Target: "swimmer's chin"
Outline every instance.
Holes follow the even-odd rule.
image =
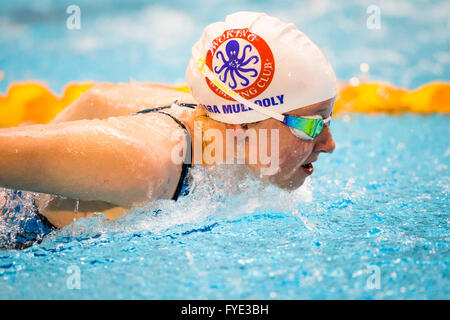
[[[288,191],[293,191],[297,189],[303,185],[306,179],[306,177],[302,177],[298,178],[285,180],[271,179],[271,183],[283,190]]]
[[[293,173],[286,174],[277,170],[276,174],[268,175],[263,175],[259,174],[259,179],[266,183],[269,183],[283,190],[288,191],[293,191],[297,189],[303,185],[305,181],[307,176],[300,171],[296,171]],[[251,171],[256,175],[256,171]]]

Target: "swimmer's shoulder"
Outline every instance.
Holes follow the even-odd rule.
[[[123,83],[110,83],[106,82],[95,85],[85,92],[69,106],[59,113],[53,121],[53,123],[67,121],[90,119],[104,119],[110,117],[114,117],[128,115],[153,107],[169,105],[176,101],[181,101],[187,103],[195,103],[194,99],[190,93],[177,90],[164,85],[137,82]]]

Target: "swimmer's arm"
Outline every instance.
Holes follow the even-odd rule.
[[[172,185],[176,187],[176,182],[171,181],[181,169],[170,160],[170,146],[163,136],[153,131],[147,126],[139,123],[145,120],[141,116],[133,117],[128,116],[101,120],[86,120],[44,125],[34,125],[0,129],[0,187],[11,188],[43,193],[47,193],[80,200],[99,200],[128,208],[136,204],[140,204],[160,198],[170,198],[174,190],[170,189]],[[154,146],[161,146],[156,151]]]
[[[165,87],[155,84],[133,82],[131,83],[100,83],[93,86],[85,92],[70,105],[58,114],[52,123],[86,119],[102,119],[133,114],[145,109],[161,106],[171,105],[176,100],[188,103],[196,103],[190,94]]]

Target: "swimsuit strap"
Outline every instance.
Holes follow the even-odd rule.
[[[172,106],[162,106],[164,107],[159,107],[150,109],[146,109],[138,112],[137,114],[144,114],[152,112],[155,112],[161,110],[170,108]]]
[[[170,108],[173,106],[171,105],[169,106],[165,106],[148,109],[143,110],[138,112],[138,114],[144,114],[146,113],[158,111]],[[196,104],[180,103],[176,103],[177,105],[194,109],[197,105]],[[183,127],[185,126],[177,119],[171,116],[175,121]]]
[[[186,139],[188,148],[187,149],[187,153],[183,162],[181,175],[175,192],[171,200],[177,200],[180,195],[184,195],[182,191],[185,191],[187,176],[190,167],[192,162],[192,150],[191,137],[189,132],[183,123],[179,120],[170,114],[166,113],[167,112],[158,111],[158,113],[165,114],[171,118],[179,125],[184,129],[186,135]],[[183,192],[186,193],[188,192]]]
[[[187,153],[183,162],[181,175],[176,189],[174,194],[171,200],[177,200],[181,196],[186,195],[189,191],[188,173],[191,166],[192,160],[192,143],[190,134],[185,125],[178,119],[172,115],[168,113],[159,110],[171,108],[171,106],[164,106],[155,108],[142,110],[137,114],[143,114],[151,112],[157,112],[165,115],[171,118],[185,131],[188,148],[187,149]],[[191,108],[195,108],[196,106],[195,104],[177,103],[177,105]]]

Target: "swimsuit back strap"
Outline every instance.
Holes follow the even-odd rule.
[[[188,171],[191,166],[192,161],[192,148],[191,137],[189,132],[183,123],[175,117],[168,113],[160,111],[157,112],[163,114],[164,114],[170,117],[171,118],[179,125],[184,129],[186,136],[187,147],[186,151],[186,155],[184,161],[183,160],[182,170],[178,184],[172,200],[177,200],[181,193],[182,193],[183,187],[184,186]]]
[[[172,200],[177,200],[180,195],[186,195],[189,191],[189,185],[187,177],[190,168],[192,163],[192,143],[190,134],[185,125],[178,119],[172,115],[168,113],[159,110],[169,109],[173,106],[163,106],[150,109],[146,109],[138,112],[137,114],[143,114],[153,112],[157,112],[165,115],[171,118],[185,131],[187,144],[186,155],[182,166],[182,170],[179,181]],[[196,104],[181,103],[177,103],[177,105],[194,109],[196,106]]]
[[[154,112],[165,109],[171,108],[171,106],[162,106],[164,107],[159,107],[148,109],[147,109],[137,112],[137,114],[144,114],[152,112]]]

